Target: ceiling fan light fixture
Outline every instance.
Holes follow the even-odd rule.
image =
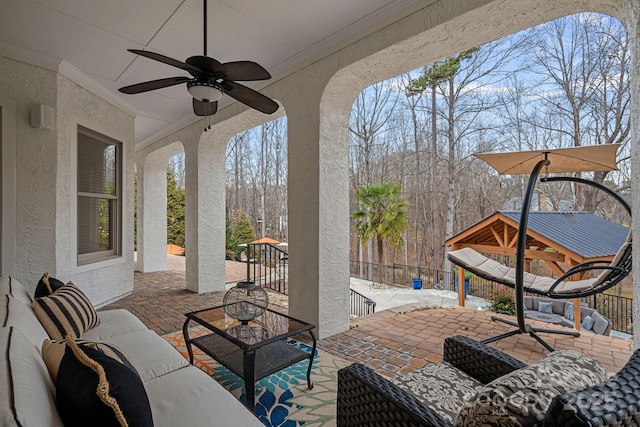
[[[188,82],[187,87],[189,94],[194,98],[200,101],[207,102],[214,102],[219,100],[223,97],[223,92],[220,88],[215,85],[208,82],[196,82]]]

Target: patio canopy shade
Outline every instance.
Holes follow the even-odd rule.
[[[278,245],[280,242],[276,240],[269,237],[263,237],[263,238],[250,242],[253,244],[263,244],[265,243],[274,245]]]
[[[476,157],[486,162],[500,174],[530,174],[538,162],[546,158],[551,162],[544,168],[544,172],[553,173],[561,173],[595,171],[608,171],[617,170],[616,159],[616,153],[620,144],[604,144],[602,145],[588,146],[520,152],[488,153],[476,153]]]

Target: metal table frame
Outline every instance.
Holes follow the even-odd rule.
[[[187,318],[183,326],[183,332],[191,365],[194,360],[192,345],[198,348],[244,380],[245,391],[247,399],[247,406],[253,413],[255,405],[255,383],[261,379],[305,359],[309,359],[307,371],[307,384],[309,389],[313,388],[310,376],[317,343],[312,330],[316,326],[266,308],[264,313],[252,320],[240,322],[226,315],[223,305],[185,314]],[[308,331],[313,343],[311,354],[287,344],[283,339]],[[191,320],[206,328],[211,333],[191,339],[187,330]]]

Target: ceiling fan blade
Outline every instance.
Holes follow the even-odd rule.
[[[225,80],[222,84],[224,88],[224,92],[235,99],[257,110],[267,114],[273,114],[279,107],[276,102],[264,95],[256,91],[245,86],[232,81]]]
[[[179,77],[175,77],[167,78],[144,82],[123,87],[118,89],[121,93],[130,94],[136,94],[154,90],[172,86],[179,84],[184,83],[192,79],[183,75]]]
[[[210,68],[215,72],[220,72],[225,75],[225,79],[230,80],[243,81],[266,80],[272,78],[269,72],[257,63],[250,61],[236,61],[216,65]]]
[[[146,57],[187,71],[196,75],[200,75],[201,70],[198,68],[189,64],[182,62],[160,54],[148,51],[133,49],[127,49],[132,53]]]
[[[209,102],[204,102],[193,98],[193,109],[194,113],[198,116],[209,116],[215,114],[217,111],[217,101]]]

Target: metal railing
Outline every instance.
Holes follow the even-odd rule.
[[[596,309],[600,313],[611,321],[612,330],[633,334],[632,321],[632,305],[633,299],[626,297],[609,293],[600,293],[587,298],[583,298],[582,301],[587,303],[588,307]]]
[[[253,281],[260,286],[283,294],[288,295],[288,253],[285,251],[271,244],[265,243],[248,244],[246,249],[247,277],[247,281]],[[376,302],[372,300],[352,289],[350,295],[350,317],[359,317],[375,313]]]
[[[246,248],[247,276],[247,281],[253,281],[259,286],[284,294],[288,294],[288,253],[285,251],[269,243],[249,243]]]
[[[376,302],[352,289],[350,289],[350,317],[359,317],[375,313]]]
[[[384,265],[350,260],[350,276],[378,283],[391,284],[398,286],[412,286],[412,282],[414,278],[418,278],[422,279],[422,287],[426,289],[435,289],[437,284],[448,290],[455,290],[456,286],[455,277],[454,273],[423,267],[418,267],[398,264]]]

